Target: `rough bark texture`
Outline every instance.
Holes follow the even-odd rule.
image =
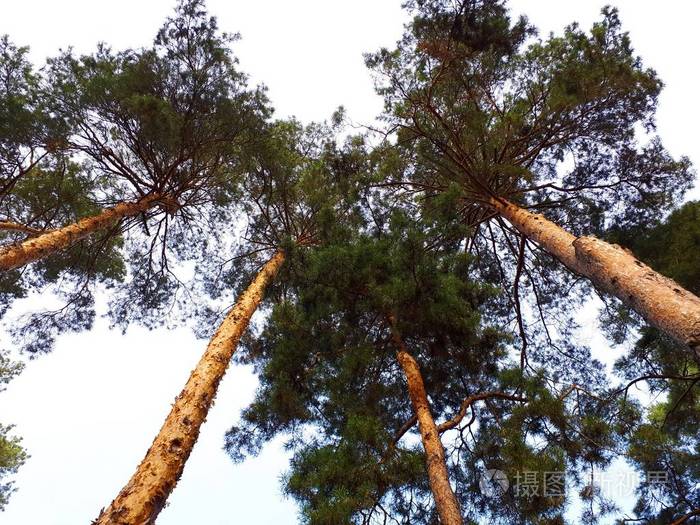
[[[21,243],[8,246],[0,250],[0,271],[16,269],[51,254],[69,247],[80,240],[99,230],[107,228],[123,218],[137,215],[156,205],[160,198],[159,194],[151,194],[135,202],[121,203],[111,208],[106,209],[96,215],[84,218],[72,224],[33,237]]]
[[[397,357],[406,377],[409,394],[418,423],[425,454],[427,471],[430,485],[440,520],[441,525],[462,525],[463,521],[459,504],[450,484],[444,449],[441,442],[439,432],[431,412],[419,365],[407,350],[405,345],[399,333],[393,327],[392,332],[393,341],[399,349]]]
[[[491,199],[490,206],[513,225],[517,230],[530,240],[538,244],[574,272],[580,273],[573,244],[577,237],[547,219],[542,215],[533,213],[509,202],[504,200]]]
[[[150,525],[154,522],[180,477],[213,401],[219,384],[225,373],[239,341],[262,298],[266,288],[284,262],[284,253],[279,251],[266,263],[223,321],[210,341],[206,350],[174,404],[161,429],[133,476],[107,509],[103,510],[92,525]]]
[[[576,237],[539,214],[535,214],[506,201],[491,199],[491,207],[510,222],[514,227],[530,240],[535,242],[574,272],[587,278],[598,288],[619,298],[622,302],[642,315],[649,323],[670,336],[678,342],[693,350],[696,356],[700,356],[700,298],[686,290],[674,281],[658,273],[640,261],[629,251],[624,248],[590,236]]]

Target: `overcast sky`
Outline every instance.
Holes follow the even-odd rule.
[[[33,360],[0,398],[0,422],[14,423],[32,457],[16,476],[18,488],[0,522],[12,525],[89,523],[122,487],[141,459],[206,344],[184,331],[130,329],[125,336],[110,330],[100,321],[92,332],[62,337],[53,353]],[[363,65],[362,53],[391,45],[400,35],[404,17],[398,0],[271,0],[265,1],[209,0],[208,6],[226,32],[241,32],[242,40],[234,46],[242,67],[257,82],[265,82],[279,116],[295,115],[305,121],[328,118],[338,105],[344,105],[354,123],[370,123],[381,109],[381,101],[373,92],[371,81]],[[257,382],[248,369],[231,367],[181,481],[157,523],[161,525],[257,523],[283,525],[296,523],[295,506],[281,496],[278,478],[285,469],[287,458],[278,446],[269,447],[259,458],[234,466],[222,451],[223,434],[251,398]],[[636,49],[666,82],[658,117],[659,132],[673,155],[689,155],[696,165],[700,162],[700,144],[696,127],[700,119],[697,26],[700,3],[684,0],[625,0],[615,2]],[[118,48],[147,46],[175,3],[170,0],[0,0],[0,34],[7,33],[16,44],[32,46],[31,58],[38,64],[61,48],[72,46],[79,52],[91,52],[100,40]],[[575,20],[588,28],[606,2],[595,0],[511,0],[513,11],[527,14],[543,35]],[[598,356],[612,356],[602,338],[594,332],[591,337]],[[3,335],[2,347],[10,346]]]

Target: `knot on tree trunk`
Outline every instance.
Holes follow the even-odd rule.
[[[176,214],[180,210],[182,206],[179,202],[174,196],[170,195],[164,195],[158,199],[158,203],[160,208],[166,213],[172,216]]]

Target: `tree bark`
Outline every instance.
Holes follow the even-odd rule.
[[[574,272],[589,279],[597,288],[614,296],[641,315],[651,324],[694,352],[700,358],[700,298],[686,290],[674,281],[658,273],[640,261],[627,249],[590,236],[576,237],[541,215],[530,212],[506,200],[490,199],[491,208],[505,218],[524,236],[535,242]]]
[[[395,325],[394,318],[390,318],[393,342],[398,347],[397,359],[402,368],[406,378],[411,401],[418,423],[425,454],[427,471],[432,494],[434,498],[441,525],[462,525],[463,521],[459,504],[450,484],[444,450],[435,421],[431,413],[426,391],[418,364],[408,351]]]
[[[92,525],[148,525],[153,524],[180,477],[214,399],[219,384],[237,347],[240,338],[246,329],[252,316],[262,299],[265,290],[284,262],[285,254],[279,250],[268,260],[228,314],[210,341],[206,350],[174,404],[161,429],[133,476],[107,509],[103,510]]]
[[[18,223],[10,221],[0,221],[0,230],[12,231],[16,231],[28,234],[29,235],[39,235],[47,232],[47,231],[34,228]]]
[[[15,269],[69,247],[78,241],[97,231],[107,228],[119,220],[123,218],[137,215],[156,205],[161,197],[157,194],[151,194],[137,201],[126,203],[120,203],[113,207],[104,210],[96,215],[84,218],[72,224],[43,233],[18,244],[8,246],[0,249],[0,272]]]

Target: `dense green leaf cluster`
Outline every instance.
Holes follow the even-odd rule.
[[[495,398],[473,408],[458,430],[445,433],[451,470],[465,513],[476,521],[488,515],[495,519],[534,522],[549,515],[555,523],[566,509],[564,498],[485,497],[478,488],[483,467],[500,469],[515,477],[520,473],[581,472],[593,465],[604,468],[612,458],[605,448],[618,445],[608,408],[596,405],[589,392],[573,406],[567,396],[560,398],[564,387],[541,372],[528,377],[512,363],[507,351],[509,337],[483,320],[495,306],[496,290],[472,280],[472,257],[433,236],[431,225],[412,219],[406,210],[394,209],[381,229],[367,221],[363,235],[345,233],[310,251],[297,252],[289,265],[286,294],[276,303],[261,334],[250,341],[240,360],[254,364],[262,381],[256,399],[243,413],[242,421],[227,433],[226,448],[234,459],[241,460],[281,433],[294,453],[284,490],[300,502],[304,521],[316,524],[381,522],[384,516],[408,523],[431,523],[436,517],[415,436],[397,440],[397,432],[413,415],[386,316],[394,315],[405,342],[420,364],[435,419],[445,421],[457,414],[461,401],[471,395],[496,391],[525,396],[526,404]],[[577,364],[571,376],[604,378],[594,362],[587,367]],[[581,477],[573,484],[586,485]]]

